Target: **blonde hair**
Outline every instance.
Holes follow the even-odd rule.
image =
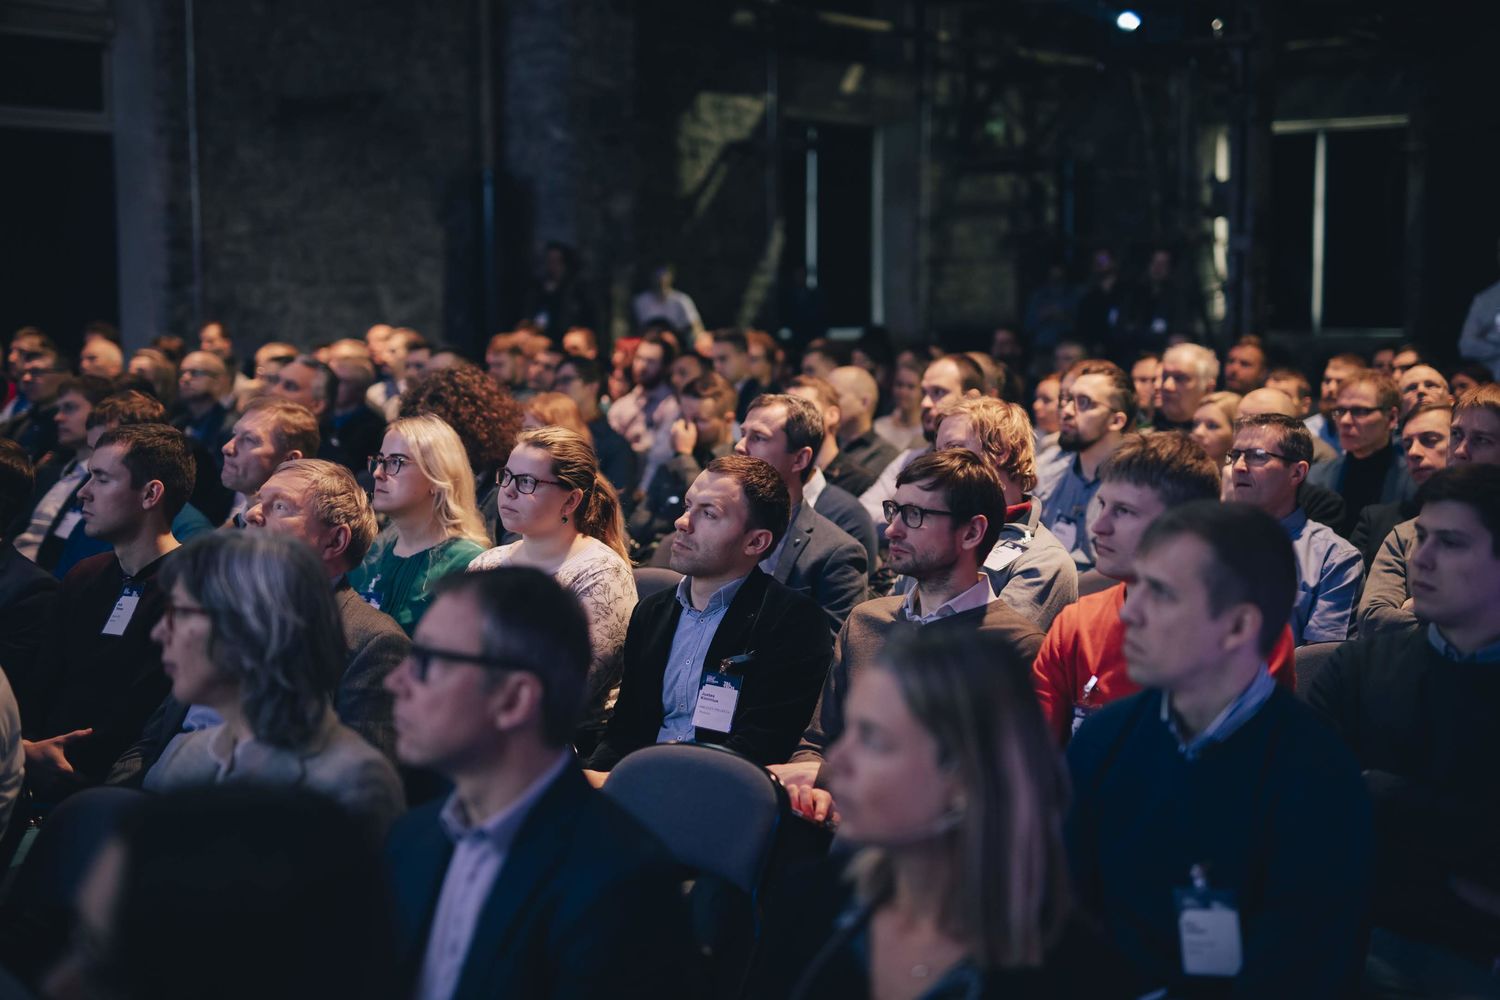
[[[315,517],[329,527],[346,527],[351,534],[345,554],[345,568],[358,567],[378,533],[378,524],[368,496],[348,469],[330,461],[314,459],[299,459],[281,463],[272,475],[284,474],[298,479],[304,486],[304,503]]]
[[[1217,391],[1209,393],[1202,397],[1198,404],[1199,408],[1208,405],[1216,406],[1227,418],[1227,424],[1232,427],[1238,418],[1238,411],[1240,403],[1243,398],[1240,394],[1228,391]]]
[[[451,427],[437,416],[427,415],[401,418],[389,424],[386,434],[397,433],[404,437],[408,445],[408,455],[416,469],[433,485],[433,514],[448,538],[461,537],[487,547],[491,541],[478,511],[475,477],[462,441]]]
[[[523,432],[516,440],[516,446],[530,446],[546,453],[551,461],[554,475],[566,488],[580,490],[583,496],[573,514],[579,532],[601,541],[629,563],[630,559],[626,546],[623,516],[615,489],[600,470],[596,454],[590,441],[573,431],[563,427],[550,426]]]
[[[584,421],[576,403],[572,398],[560,392],[550,391],[538,393],[525,403],[524,410],[525,415],[533,417],[544,426],[556,426],[570,430],[578,434],[592,445],[593,441],[591,432]]]
[[[1025,410],[1017,404],[988,397],[966,397],[944,401],[938,408],[938,427],[947,416],[960,415],[969,420],[971,427],[983,450],[983,456],[993,467],[1016,481],[1024,493],[1033,490],[1037,482],[1034,431]]]

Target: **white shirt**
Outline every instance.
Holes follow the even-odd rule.
[[[920,591],[919,585],[907,593],[902,609],[907,620],[922,625],[967,611],[985,607],[997,599],[988,574],[981,573],[977,582],[971,587],[928,612],[922,613],[917,610],[917,601]]]
[[[694,301],[686,294],[673,288],[664,299],[655,289],[640,292],[633,301],[633,309],[637,326],[656,318],[665,318],[679,331],[694,330],[703,325]]]

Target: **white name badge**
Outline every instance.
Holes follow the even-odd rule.
[[[726,734],[731,733],[742,677],[714,672],[706,674],[699,692],[692,721],[694,727]]]
[[[1177,895],[1182,966],[1185,974],[1195,976],[1232,977],[1240,972],[1242,965],[1242,946],[1238,912],[1232,902],[1232,894],[1180,891]]]
[[[101,634],[115,636],[123,635],[131,620],[141,598],[141,591],[127,588],[121,595],[103,628]]]
[[[1076,548],[1078,537],[1078,525],[1076,521],[1066,518],[1059,518],[1051,528],[1053,534],[1065,550],[1071,552]]]
[[[52,534],[57,537],[65,539],[70,537],[82,519],[82,511],[74,509],[64,514],[53,529]]]

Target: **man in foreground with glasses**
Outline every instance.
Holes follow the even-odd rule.
[[[826,748],[844,732],[844,704],[853,677],[878,657],[886,643],[897,635],[929,629],[937,633],[971,632],[984,635],[1015,652],[1016,662],[1031,663],[1044,637],[1040,629],[997,597],[983,563],[1004,527],[990,512],[1005,509],[1005,494],[996,474],[983,459],[968,450],[944,449],[916,458],[898,475],[896,495],[884,503],[889,559],[895,571],[916,582],[908,592],[863,602],[852,611],[835,644],[832,663],[815,713],[789,763],[768,768],[785,784],[811,785],[817,780]]]
[[[1400,393],[1393,381],[1370,370],[1360,370],[1346,377],[1337,393],[1337,401],[1329,416],[1336,424],[1343,453],[1337,459],[1314,466],[1308,480],[1339,492],[1346,500],[1346,513],[1342,523],[1329,525],[1342,536],[1348,537],[1365,507],[1410,498],[1416,490],[1407,468],[1405,458],[1393,436],[1398,424]]]
[[[569,743],[580,720],[590,654],[586,617],[574,598],[549,576],[532,568],[506,568],[449,576],[437,583],[438,597],[417,627],[412,653],[385,683],[394,695],[398,755],[408,765],[436,770],[454,783],[450,797],[415,810],[393,827],[386,852],[397,911],[399,960],[409,980],[392,993],[429,1000],[457,997],[659,997],[679,993],[692,937],[686,922],[678,876],[664,848],[626,812],[584,782]]]
[[[1277,413],[1239,419],[1226,465],[1225,500],[1253,505],[1275,518],[1291,539],[1298,570],[1298,590],[1289,621],[1296,646],[1346,640],[1363,574],[1363,560],[1358,549],[1321,523],[1311,520],[1297,502],[1298,488],[1307,476],[1312,454],[1312,435],[1301,421]]]
[[[1060,743],[1065,743],[1088,716],[1105,705],[1140,690],[1126,673],[1125,626],[1120,616],[1129,585],[1135,582],[1137,548],[1149,525],[1169,509],[1194,500],[1219,498],[1220,471],[1199,445],[1183,432],[1132,433],[1101,469],[1101,484],[1090,526],[1099,572],[1120,583],[1108,589],[1085,596],[1056,616],[1034,663],[1033,679],[1044,715]],[[1271,675],[1291,687],[1293,639],[1287,627],[1269,657]]]

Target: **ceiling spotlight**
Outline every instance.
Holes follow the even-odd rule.
[[[1211,26],[1213,33],[1217,36],[1223,33],[1225,25],[1222,19],[1214,18],[1211,22]]]
[[[1127,9],[1119,13],[1115,22],[1118,29],[1127,32],[1134,32],[1141,26],[1142,20],[1139,14],[1132,10]]]

